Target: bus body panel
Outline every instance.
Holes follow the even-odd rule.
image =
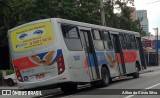
[[[70,78],[69,82],[70,81],[75,82],[89,82],[91,81],[90,78],[89,74],[88,69],[87,69],[85,64],[86,64],[85,60],[86,56],[84,52],[85,51],[70,51],[67,47],[67,42],[65,42],[69,40],[64,39],[63,36],[62,32],[64,32],[61,29],[61,23],[60,23],[56,21],[55,24],[57,24],[55,28],[56,28],[57,32],[61,32],[59,34],[59,39],[63,39],[58,41],[60,42],[59,43],[62,49],[63,49],[63,53],[65,60],[64,58],[65,64],[65,65],[67,69],[66,70],[68,71],[68,75]],[[77,46],[78,48],[77,43],[77,41],[73,40],[75,41],[71,41],[74,43],[70,44],[73,46]],[[85,77],[87,78],[84,78]]]
[[[96,52],[98,60],[98,65],[101,66],[104,64],[108,66],[110,73],[111,77],[114,77],[119,76],[119,69],[118,65],[116,61],[117,57],[116,59],[116,55],[114,51],[107,51],[103,52]],[[101,67],[100,68],[101,70]]]
[[[142,67],[141,64],[141,62],[139,52],[138,50],[134,51],[134,56],[131,52],[130,55],[131,56],[127,58],[134,60],[132,62],[128,63],[126,63],[126,70],[127,68],[126,72],[127,74],[132,73],[134,73],[136,70],[136,63],[137,61],[140,65],[138,66]],[[140,69],[141,71],[141,68]]]
[[[126,70],[126,74],[134,73],[136,71],[136,67],[135,64],[136,66],[137,55],[137,51],[133,50],[129,50],[131,51],[123,51],[124,58]]]
[[[58,59],[61,55],[63,58],[63,54],[62,49],[59,49],[60,47],[56,38],[57,37],[58,39],[58,35],[56,30],[54,30],[53,25],[56,25],[52,20],[48,19],[49,20],[34,22],[30,23],[26,25],[18,26],[20,27],[10,31],[9,30],[10,34],[9,36],[11,44],[10,49],[11,47],[12,58],[14,69],[17,75],[18,83],[19,87],[23,88],[22,89],[35,87],[38,86],[49,85],[54,83],[62,82],[58,80],[62,80],[65,76],[66,81],[69,78],[67,73],[64,77],[58,77]],[[49,80],[53,78],[55,78],[52,80],[56,80],[53,83]],[[39,82],[39,84],[35,83]]]
[[[84,53],[81,51],[77,51],[73,52],[65,51],[65,59],[66,57],[65,62],[67,63],[65,63],[66,65],[64,66],[68,66],[68,72],[70,76],[70,81],[75,82],[89,82],[91,81],[88,70],[90,70],[86,67],[85,63],[86,65],[86,60],[85,62],[86,57]]]
[[[84,48],[87,42],[83,42],[81,37],[84,36],[84,37],[89,36],[89,42],[90,40],[94,46],[96,44],[93,41],[93,35],[87,33],[93,33],[90,31],[94,28],[95,29],[99,29],[103,30],[114,31],[110,33],[118,36],[119,30],[123,32],[129,34],[133,32],[129,31],[100,26],[84,23],[78,22],[62,19],[52,18],[54,19],[47,19],[33,22],[22,25],[10,30],[9,33],[9,37],[10,49],[15,72],[16,72],[18,81],[18,85],[20,89],[26,89],[44,86],[63,83],[68,82],[90,82],[102,79],[101,78],[101,69],[103,65],[107,65],[109,69],[110,74],[111,78],[114,77],[129,74],[136,72],[136,68],[135,65],[136,61],[140,61],[139,52],[134,50],[134,51],[128,50],[130,51],[123,51],[125,67],[126,72],[124,72],[124,68],[122,67],[122,63],[121,59],[120,54],[115,52],[114,49],[110,50],[98,51],[94,49],[96,57],[95,57],[93,52],[86,52],[85,48]],[[69,50],[69,47],[77,47],[81,48],[78,46],[79,42],[77,39],[71,41],[66,38],[64,38],[63,33],[61,26],[63,23],[74,25],[79,27],[79,32],[81,31],[80,38],[82,46],[82,50],[75,51]],[[96,62],[93,60],[96,60],[98,65],[98,73],[97,75]],[[135,31],[133,34],[139,36]],[[98,76],[99,73],[100,79]],[[73,44],[66,44],[71,43]],[[89,47],[94,48],[96,47]]]

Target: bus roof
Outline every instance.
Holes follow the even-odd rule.
[[[84,26],[85,27],[98,29],[107,30],[115,32],[117,32],[121,33],[121,32],[130,34],[139,35],[140,35],[138,32],[125,30],[115,28],[103,26],[92,24],[81,22],[64,19],[58,18],[52,18],[54,19],[58,20],[56,21],[62,23],[72,24],[80,26]]]
[[[51,21],[52,18],[47,18],[49,19],[43,19],[30,22],[26,23],[23,24],[13,28],[9,30],[8,29],[8,33],[11,31],[15,30],[21,27],[33,24],[41,22],[50,21]]]
[[[21,25],[16,27],[9,30],[8,33],[11,31],[12,31],[21,27],[35,23],[43,22],[48,21],[55,20],[60,23],[73,24],[74,25],[81,26],[85,27],[98,29],[107,30],[115,32],[117,32],[121,33],[121,32],[130,34],[139,35],[141,35],[137,32],[131,31],[119,29],[110,27],[103,26],[92,24],[81,22],[70,20],[58,18],[48,18],[50,19],[46,19],[34,21],[27,23]]]

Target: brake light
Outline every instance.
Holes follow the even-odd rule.
[[[19,70],[16,66],[15,69],[15,70],[18,81],[23,82],[23,79]]]
[[[58,75],[62,74],[64,72],[65,68],[64,59],[63,60],[63,55],[61,55],[59,56],[57,62],[58,60]]]

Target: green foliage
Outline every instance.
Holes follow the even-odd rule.
[[[106,21],[106,25],[111,27],[127,30],[139,32],[141,35],[145,35],[141,26],[140,23],[141,20],[137,20],[133,21],[131,18],[131,13],[132,15],[133,10],[132,8],[127,6],[127,4],[134,5],[134,0],[109,0],[105,3],[105,7]],[[114,9],[116,9],[121,12],[118,13],[114,13]]]
[[[84,22],[100,25],[101,23],[100,4],[100,0],[1,0],[0,3],[0,44],[4,37],[5,39],[7,34],[6,32],[10,29],[16,26],[29,22],[42,19],[57,17],[61,17],[62,18],[67,19]],[[131,16],[130,17],[132,11],[131,8],[130,8],[125,5],[129,4],[133,5],[134,4],[134,0],[123,0],[125,2],[122,2],[122,0],[108,0],[105,4],[104,7],[106,19],[106,24],[111,27],[129,30],[136,31],[142,33],[142,28],[138,26],[140,26],[140,24],[139,20],[135,21],[132,21]],[[117,9],[121,10],[121,14],[117,14],[113,13],[114,7],[116,5],[118,5]]]
[[[14,73],[14,71],[12,70],[2,70],[4,71],[6,71],[6,75],[9,75]],[[2,71],[1,69],[0,72],[0,81],[2,78]]]
[[[6,71],[6,75],[9,75],[14,73],[14,71],[12,70],[4,70]]]

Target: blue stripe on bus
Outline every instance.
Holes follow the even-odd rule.
[[[58,57],[58,56],[62,55],[62,49],[58,49],[57,51],[57,55],[56,56],[52,62],[56,62]],[[47,54],[49,52],[45,52],[43,53],[37,54],[40,59],[40,60],[44,60],[43,59]]]
[[[57,55],[56,56],[52,62],[56,62],[58,58],[58,56],[62,55],[62,49],[58,49],[57,51]]]
[[[45,52],[43,53],[37,54],[41,61],[44,57],[48,52]]]
[[[109,64],[109,62],[106,57],[105,52],[96,52],[98,64],[99,65],[105,64]],[[111,52],[107,52],[112,56],[110,57],[115,58],[115,52],[113,51],[109,51]]]
[[[94,61],[93,54],[89,53],[89,57],[88,62],[90,63],[90,67],[91,67],[95,66]]]

